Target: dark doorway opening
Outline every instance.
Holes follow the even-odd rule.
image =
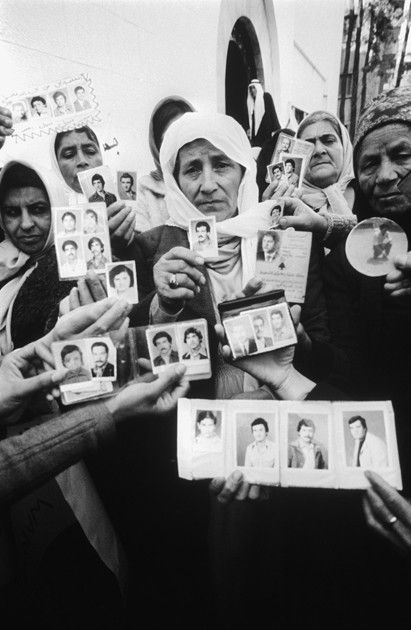
[[[260,47],[255,30],[250,20],[244,16],[237,20],[232,31],[227,53],[225,81],[226,113],[234,118],[246,129],[248,128],[247,97],[247,90],[250,80],[258,78],[264,87],[264,77]]]

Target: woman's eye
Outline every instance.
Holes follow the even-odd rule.
[[[65,159],[70,159],[74,157],[75,153],[75,151],[73,150],[66,150],[62,152],[61,156]]]

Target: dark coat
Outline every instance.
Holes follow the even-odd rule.
[[[265,91],[263,96],[264,102],[265,112],[263,116],[259,127],[254,138],[251,138],[251,145],[254,146],[262,147],[266,140],[267,140],[271,137],[272,133],[279,129],[280,125],[276,114],[272,96]]]

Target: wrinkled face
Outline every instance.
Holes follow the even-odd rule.
[[[102,368],[106,365],[108,358],[108,354],[104,346],[95,346],[92,350],[93,360],[94,358],[94,363],[96,368]]]
[[[197,239],[199,243],[203,243],[207,240],[208,232],[206,227],[204,226],[198,226],[200,227],[196,227],[196,231]]]
[[[102,253],[102,248],[99,242],[97,241],[93,241],[91,245],[90,250],[94,256],[99,255]]]
[[[81,188],[77,176],[78,172],[102,165],[102,157],[97,143],[89,139],[85,132],[79,132],[74,130],[64,135],[56,154],[57,161],[62,175],[67,185],[76,192],[81,193]]]
[[[120,181],[122,189],[127,193],[128,191],[129,193],[132,187],[132,183],[131,179],[126,177],[127,178],[122,177]]]
[[[305,176],[309,182],[321,188],[324,188],[335,183],[342,171],[343,163],[343,147],[339,136],[329,121],[320,121],[307,126],[303,131],[300,138],[313,144],[314,148]]]
[[[253,436],[256,442],[261,442],[265,441],[267,433],[263,424],[258,424],[254,426],[253,425],[252,430]]]
[[[79,350],[74,350],[70,353],[66,354],[63,361],[64,368],[75,371],[80,369],[82,366],[82,356]]]
[[[37,254],[42,250],[46,243],[51,224],[51,212],[49,202],[45,193],[42,189],[31,187],[26,187],[22,188],[14,188],[9,190],[5,197],[1,211],[5,231],[14,245],[25,253],[29,255]]]
[[[75,262],[77,259],[77,249],[71,244],[67,244],[64,248],[64,252],[66,256],[67,261],[71,263]]]
[[[99,179],[97,179],[93,181],[92,184],[96,191],[99,192],[103,191],[104,186],[103,182]]]
[[[233,326],[232,330],[232,334],[235,341],[240,344],[243,344],[248,340],[247,333],[244,327],[240,324],[241,325],[237,325]]]
[[[282,326],[283,322],[283,320],[281,314],[277,313],[272,313],[271,318],[272,325],[275,331],[276,330],[280,330]]]
[[[308,444],[312,442],[314,434],[314,428],[309,426],[303,425],[302,425],[299,432],[300,439],[304,442]]]
[[[172,345],[170,341],[165,337],[159,337],[155,343],[157,349],[160,355],[160,356],[164,357],[169,355],[171,351]]]
[[[192,332],[193,333],[188,333],[186,336],[186,343],[189,348],[193,350],[197,350],[200,347],[201,343],[199,338],[198,335]]]
[[[73,219],[73,216],[67,214],[63,217],[62,222],[62,224],[65,232],[74,232],[76,228],[76,221],[74,217]]]
[[[260,318],[255,318],[253,321],[253,325],[256,336],[259,339],[263,337],[264,333],[264,323],[262,319]]]
[[[366,434],[366,429],[363,425],[360,420],[356,420],[356,421],[348,425],[352,436],[355,440],[359,440],[364,438]]]
[[[66,103],[66,99],[64,95],[61,94],[56,97],[55,101],[58,107],[64,107]]]
[[[126,291],[130,286],[130,278],[129,274],[125,271],[121,271],[121,272],[114,276],[113,280],[114,286],[115,290],[116,288],[117,293],[121,293]]]
[[[183,146],[178,153],[178,163],[177,182],[182,192],[197,209],[205,215],[215,215],[218,223],[235,215],[237,211],[238,190],[242,179],[242,169],[240,165],[232,160],[208,141],[203,139],[199,139]]]
[[[395,219],[396,215],[402,215],[410,211],[410,201],[400,192],[398,185],[402,178],[411,171],[411,127],[405,124],[393,123],[373,130],[362,140],[358,153],[358,180],[361,188],[373,210],[377,214]]]
[[[274,239],[271,235],[267,234],[263,236],[262,243],[262,250],[267,253],[273,253],[275,250],[275,241]]]
[[[216,432],[216,426],[213,419],[211,417],[207,417],[202,420],[202,421],[197,423],[198,428],[200,433],[203,437],[210,438],[214,436]]]

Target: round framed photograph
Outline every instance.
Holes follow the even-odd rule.
[[[407,236],[401,227],[392,220],[381,217],[374,217],[360,222],[350,233],[346,241],[346,255],[349,262],[356,270],[365,275],[374,277],[383,276],[394,269],[393,259],[398,255],[406,254],[408,250]]]

